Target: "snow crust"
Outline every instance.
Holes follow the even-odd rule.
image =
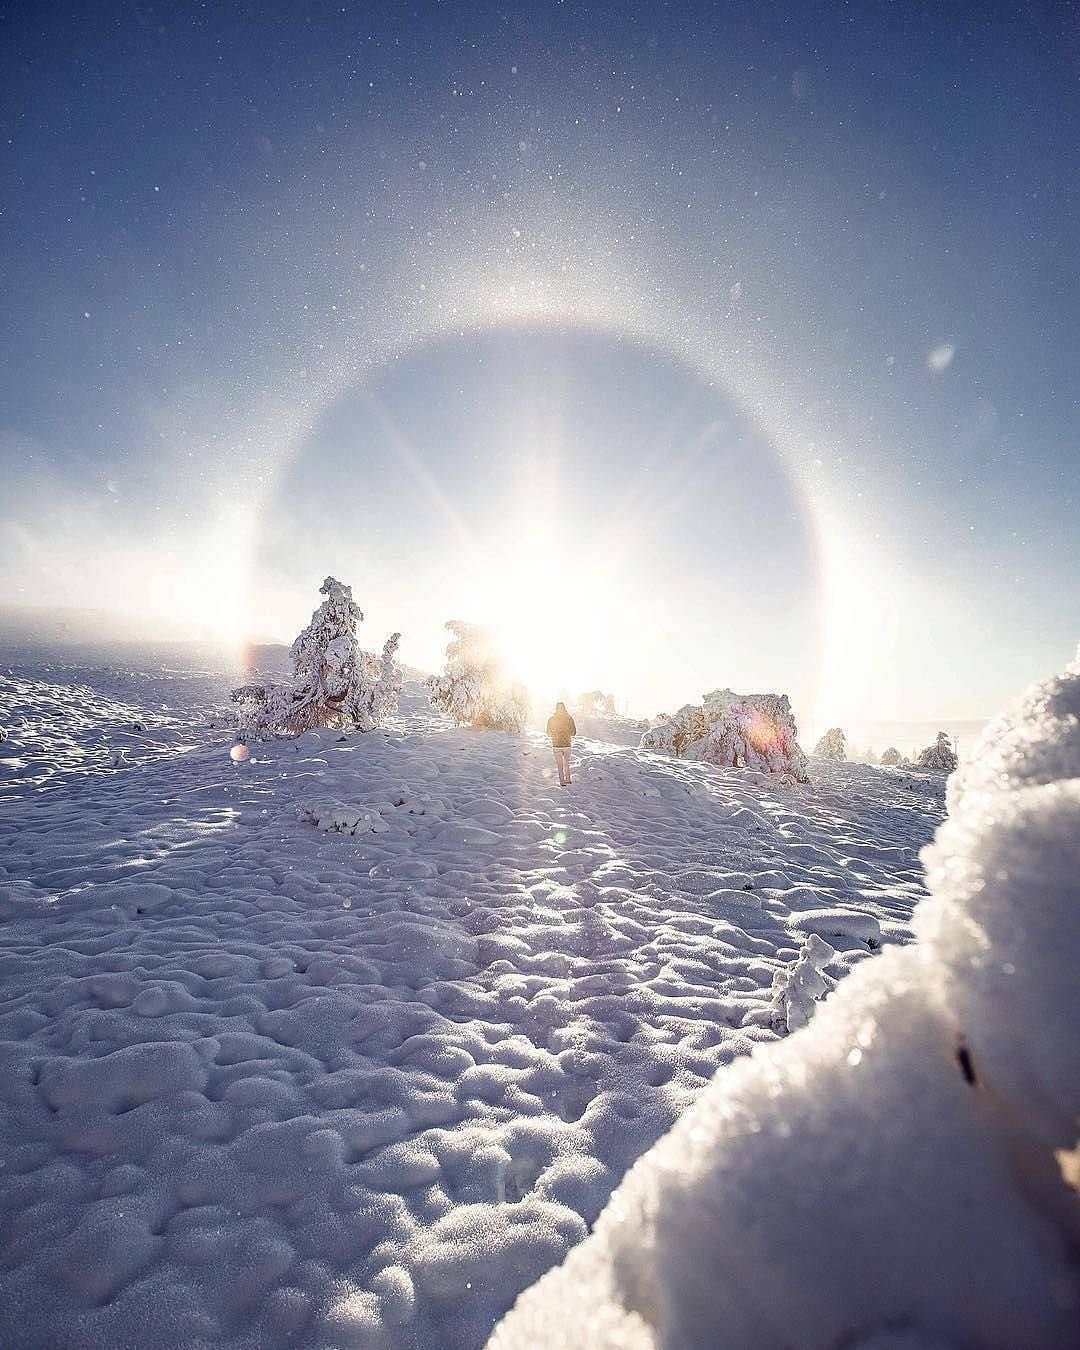
[[[1080,1206],[1062,1171],[1073,1174],[1080,1112],[1080,981],[1080,662],[1035,689],[987,732],[974,756],[948,783],[949,817],[924,855],[932,895],[916,911],[920,943],[864,963],[826,1000],[805,1030],[720,1072],[670,1133],[639,1161],[600,1217],[593,1235],[522,1299],[489,1341],[490,1349],[735,1347],[942,1346],[1048,1350],[1080,1344]],[[778,991],[796,1017],[818,990],[820,952],[809,939],[795,968],[778,978]]]
[[[785,1035],[775,991],[808,945],[832,994],[800,994],[812,1029],[883,943],[906,943],[922,883],[917,855],[944,813],[943,777],[825,763],[811,788],[788,789],[779,775],[691,762],[579,736],[574,790],[560,792],[544,737],[458,729],[432,714],[422,686],[406,685],[396,717],[364,736],[325,730],[251,745],[249,759],[232,762],[227,673],[119,659],[107,663],[0,653],[0,919],[0,1312],[4,1350],[73,1350],[87,1346],[479,1348],[519,1294],[582,1243],[627,1170],[694,1102],[718,1069]],[[108,768],[102,747],[124,747],[127,768]]]

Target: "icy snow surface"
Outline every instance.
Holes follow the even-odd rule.
[[[490,1350],[909,1350],[1074,1350],[1080,1343],[1080,1201],[1076,1195],[1080,1114],[1080,660],[1060,677],[1036,686],[1012,712],[989,728],[972,758],[948,783],[949,818],[925,854],[931,895],[916,912],[917,943],[865,963],[816,1012],[806,1028],[719,1073],[670,1133],[636,1164],[585,1241],[521,1299],[490,1340]],[[778,991],[791,1027],[827,953],[809,937],[796,971]]]
[[[944,777],[843,764],[818,766],[813,785],[784,789],[767,775],[669,759],[598,741],[577,742],[574,787],[560,790],[542,737],[449,729],[413,689],[390,728],[342,739],[335,731],[253,746],[250,761],[234,765],[221,716],[233,675],[6,652],[0,663],[0,1003],[0,1343],[8,1350],[110,1346],[480,1347],[516,1296],[581,1242],[629,1167],[692,1104],[716,1069],[830,1008],[813,1000],[883,944],[908,941],[912,908],[923,892],[918,854],[943,814]]]

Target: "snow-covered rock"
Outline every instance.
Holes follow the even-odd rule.
[[[924,855],[932,894],[916,914],[921,943],[863,962],[818,1009],[809,1027],[720,1073],[669,1134],[636,1164],[583,1244],[524,1296],[491,1337],[489,1350],[655,1350],[685,1347],[825,1350],[835,1346],[977,1346],[989,1350],[1060,1350],[1080,1344],[1080,1206],[1063,1172],[1075,1163],[1080,1105],[1080,985],[1075,976],[1080,937],[1080,659],[1061,676],[1036,687],[1014,712],[988,729],[971,763],[949,780],[949,817]],[[802,984],[813,992],[818,958],[804,948]]]

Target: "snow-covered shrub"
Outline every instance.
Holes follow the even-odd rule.
[[[836,955],[836,950],[818,934],[810,933],[803,944],[797,962],[777,970],[773,980],[773,1024],[776,1030],[794,1031],[808,1023],[813,1015],[817,1001],[832,987],[823,970]]]
[[[797,781],[808,781],[807,760],[797,741],[797,730],[787,695],[737,695],[726,689],[706,693],[702,706],[686,705],[668,720],[650,728],[641,738],[641,748],[695,760],[732,767],[747,767],[792,774]]]
[[[276,733],[298,735],[318,727],[368,731],[396,710],[402,675],[394,659],[401,634],[391,634],[379,655],[359,648],[355,632],[364,615],[352,599],[351,587],[327,576],[319,590],[326,598],[289,649],[294,674],[290,684],[247,685],[232,691],[231,698],[238,706],[237,720],[240,734],[263,737]]]
[[[988,1350],[1066,1350],[1080,1343],[1080,1264],[1077,1259],[1076,1149],[1080,1104],[1080,984],[1075,977],[1080,928],[1080,659],[1063,676],[1036,687],[1015,712],[987,729],[974,756],[948,780],[949,816],[924,856],[930,895],[915,912],[919,941],[860,964],[820,1006],[808,1027],[721,1070],[666,1137],[637,1161],[584,1242],[524,1296],[493,1333],[487,1350],[648,1350],[684,1346],[870,1350],[879,1347],[984,1347]]]
[[[379,812],[373,808],[351,805],[335,801],[305,802],[298,803],[295,814],[301,822],[308,823],[327,833],[342,833],[351,835],[388,832],[390,828]]]
[[[846,736],[843,730],[837,726],[829,729],[819,740],[813,752],[815,757],[839,761],[843,761],[847,759]]]
[[[958,766],[958,759],[947,732],[941,731],[937,736],[935,743],[921,751],[917,760],[917,767],[925,769],[941,770],[951,774]]]
[[[894,747],[889,746],[882,754],[880,758],[881,765],[886,766],[896,766],[901,764],[903,758],[898,750]]]
[[[507,680],[502,674],[491,636],[480,627],[453,620],[444,625],[452,636],[446,650],[446,664],[443,674],[430,677],[426,683],[431,703],[436,710],[449,716],[457,725],[517,732],[525,725],[529,709],[528,693],[522,685]]]
[[[689,747],[701,741],[707,733],[707,726],[702,708],[696,705],[686,704],[671,716],[663,715],[643,734],[640,745],[644,749],[682,757]]]

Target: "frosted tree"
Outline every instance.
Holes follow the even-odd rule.
[[[884,766],[898,766],[902,761],[902,757],[897,748],[890,746],[881,754],[880,763]]]
[[[616,703],[613,695],[604,693],[597,689],[580,694],[574,702],[577,710],[583,715],[614,717],[616,713]]]
[[[813,753],[815,757],[839,761],[843,761],[847,759],[846,742],[846,736],[842,729],[838,727],[829,729],[818,742]]]
[[[958,766],[958,759],[947,732],[941,731],[937,736],[935,743],[921,751],[916,762],[919,768],[939,770],[949,773],[953,772]]]
[[[293,677],[291,682],[248,685],[232,691],[232,699],[238,706],[238,725],[241,736],[265,737],[276,733],[297,735],[317,727],[369,731],[396,710],[402,679],[395,659],[400,633],[389,636],[380,655],[358,648],[356,632],[364,616],[353,600],[351,587],[327,576],[319,590],[326,597],[290,648]]]
[[[749,767],[793,776],[799,782],[809,781],[806,757],[797,741],[797,730],[788,697],[784,695],[738,695],[727,689],[706,694],[702,706],[687,704],[673,716],[649,728],[641,738],[641,748],[729,767]]]
[[[504,679],[490,634],[482,628],[452,619],[445,626],[452,637],[447,647],[444,673],[428,678],[427,686],[432,707],[452,718],[456,725],[516,732],[522,729],[528,716],[529,702],[525,687]]]

